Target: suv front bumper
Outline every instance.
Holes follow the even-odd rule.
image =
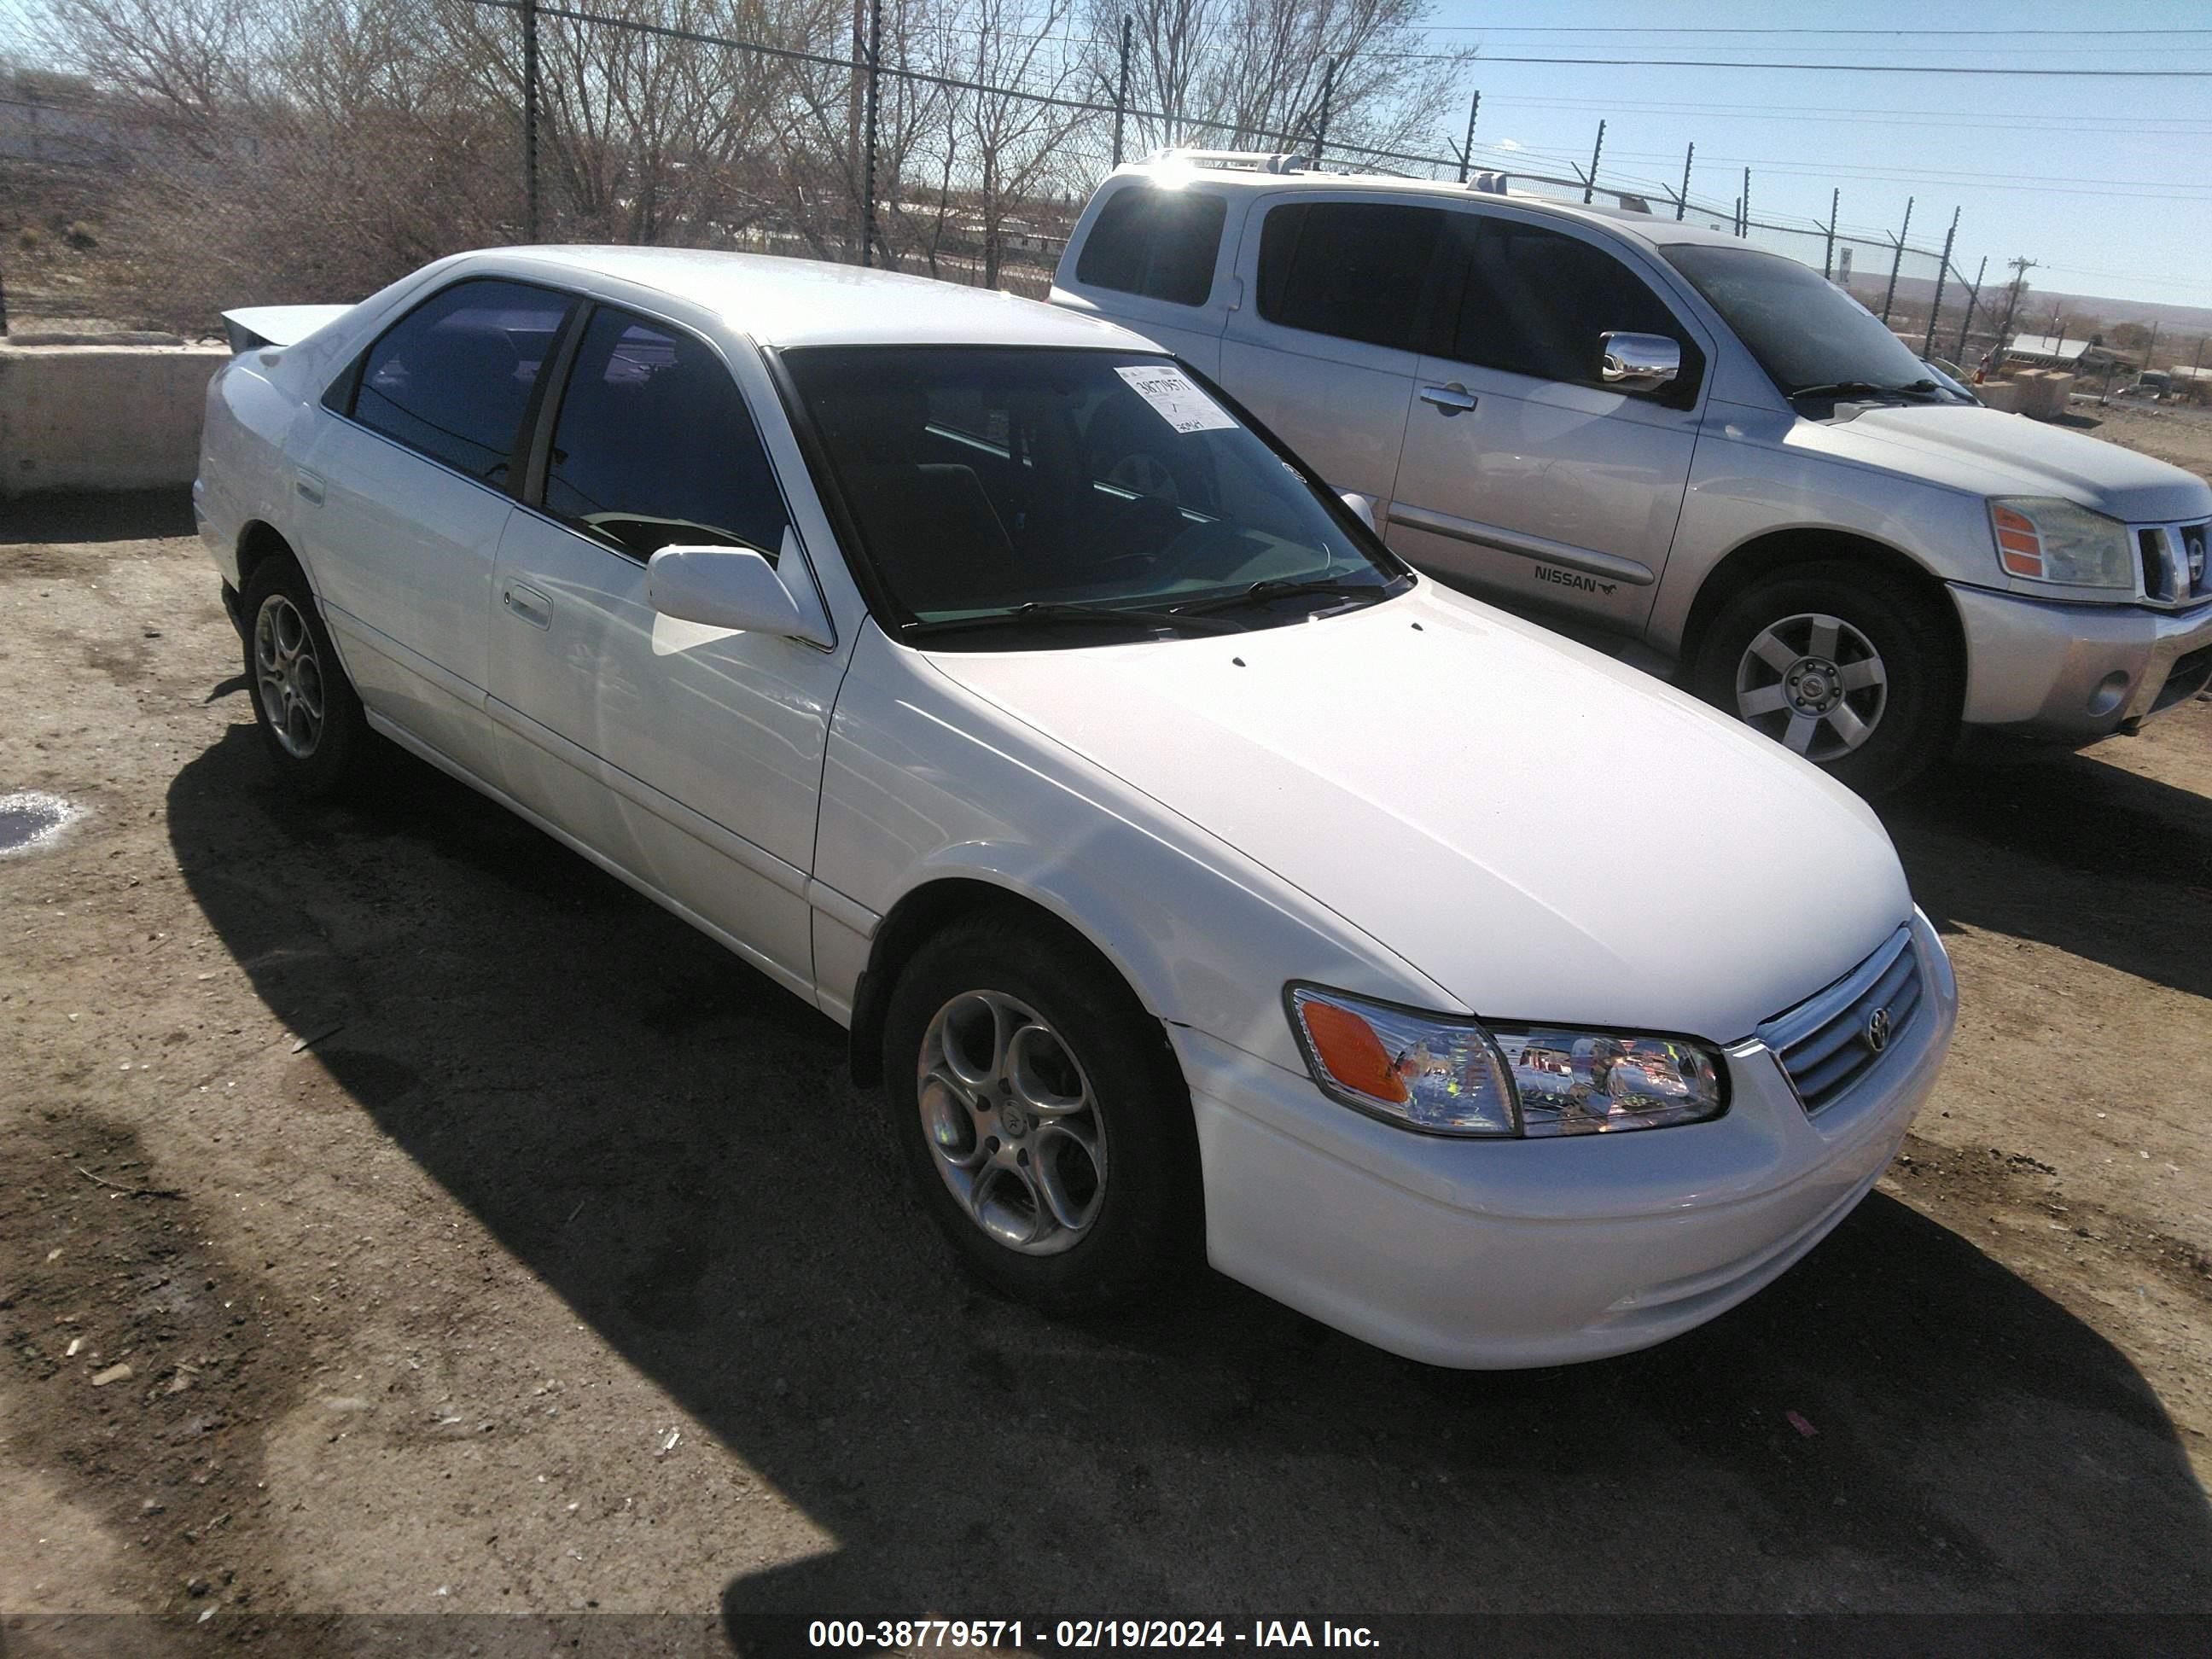
[[[1966,641],[1966,685],[1962,720],[1970,726],[2080,744],[2139,727],[2143,720],[2186,701],[2212,683],[2212,602],[2185,611],[2166,611],[2140,605],[2071,605],[2038,600],[1954,584],[1950,586]]]

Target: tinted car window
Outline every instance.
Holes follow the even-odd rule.
[[[1424,287],[1444,216],[1442,210],[1387,204],[1325,202],[1286,204],[1268,212],[1263,225],[1258,303],[1262,318],[1284,326],[1403,349],[1412,343]]]
[[[1590,244],[1539,226],[1468,216],[1462,238],[1472,231],[1469,264],[1449,355],[1462,362],[1548,380],[1599,385],[1600,335],[1609,331],[1650,333],[1674,339],[1683,349],[1684,370],[1674,389],[1682,393],[1697,385],[1699,353],[1685,330],[1645,283],[1619,259]]]
[[[1665,249],[1665,257],[1718,312],[1783,390],[1859,380],[1875,386],[1909,386],[1928,376],[1929,368],[1871,313],[1818,273],[1792,259],[1751,248],[1685,243]]]
[[[471,477],[502,485],[534,380],[570,304],[568,297],[522,284],[482,280],[458,283],[423,303],[380,338],[366,355],[351,413],[356,420]]]
[[[544,492],[546,510],[642,559],[667,545],[746,545],[775,556],[788,519],[769,459],[726,364],[702,340],[611,308],[600,308],[585,330],[556,422]]]
[[[1203,306],[1209,295],[1225,216],[1225,204],[1221,198],[1200,192],[1138,186],[1121,189],[1105,202],[1086,239],[1077,264],[1077,281],[1085,284],[1191,306]]]

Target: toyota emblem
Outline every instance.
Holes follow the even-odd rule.
[[[1891,1018],[1887,1006],[1875,1010],[1869,1018],[1864,1034],[1866,1044],[1871,1052],[1878,1054],[1886,1049],[1892,1034]]]

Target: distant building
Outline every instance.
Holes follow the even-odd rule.
[[[2004,367],[2055,369],[2078,374],[2099,374],[2134,368],[2134,360],[2122,353],[2091,342],[2059,337],[2022,334],[2013,337],[2003,351]]]

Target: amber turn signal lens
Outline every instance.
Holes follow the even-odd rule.
[[[1994,507],[1991,512],[2002,566],[2011,574],[2039,578],[2045,574],[2039,532],[2034,522],[2025,515],[2005,507]]]
[[[1408,1088],[1389,1053],[1370,1024],[1354,1012],[1326,1002],[1308,1002],[1300,1010],[1316,1057],[1340,1085],[1379,1101],[1397,1103],[1408,1100]]]

